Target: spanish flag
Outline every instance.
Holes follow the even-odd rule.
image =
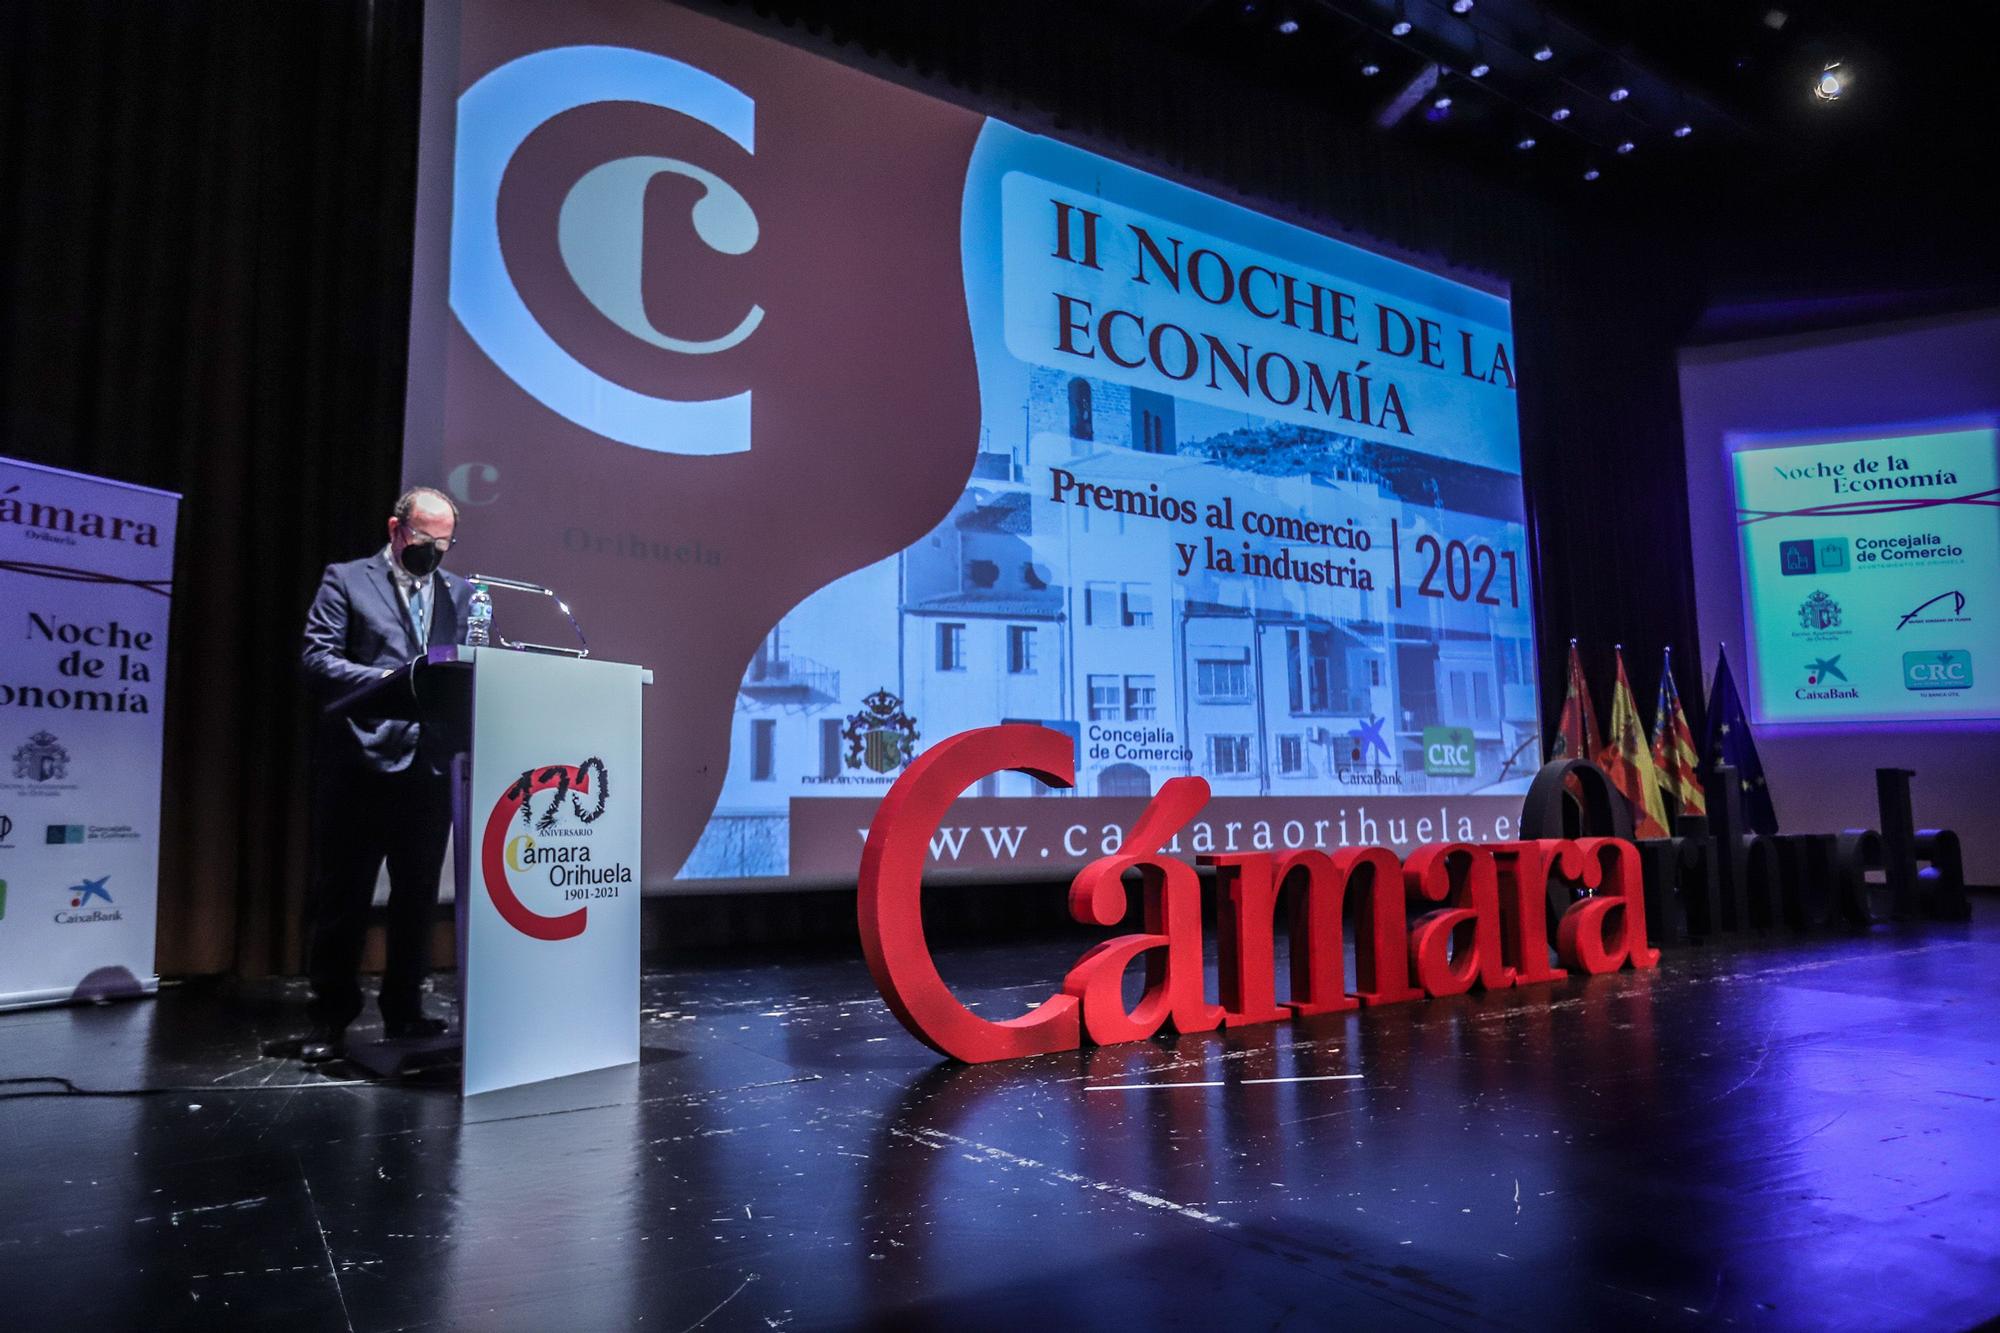
[[[1617,653],[1617,673],[1607,742],[1596,761],[1631,805],[1636,840],[1667,838],[1665,810],[1647,739],[1625,670],[1621,647]]]
[[[1705,816],[1705,796],[1698,776],[1699,756],[1673,679],[1670,646],[1666,652],[1657,700],[1652,745],[1652,758],[1661,791],[1669,809],[1682,815]]]

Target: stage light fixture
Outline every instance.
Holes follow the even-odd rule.
[[[1566,106],[1558,106],[1550,113],[1550,120],[1557,122],[1566,121],[1572,114],[1570,109]]]
[[[1673,131],[1673,136],[1678,139],[1683,139],[1690,136],[1693,131],[1692,125],[1684,122]]]
[[[1470,12],[1475,6],[1475,0],[1453,0],[1451,7],[1454,14],[1463,15]]]
[[[1403,0],[1396,0],[1395,10],[1396,18],[1390,29],[1391,35],[1399,38],[1407,36],[1412,30],[1413,26],[1407,17]]]
[[[1361,65],[1359,71],[1363,77],[1373,78],[1381,73],[1381,65],[1371,61]]]
[[[1615,103],[1620,103],[1626,100],[1630,95],[1630,89],[1621,85],[1612,88],[1608,94],[1609,100]]]
[[[1453,99],[1447,95],[1441,95],[1435,99],[1432,105],[1435,110],[1442,111],[1448,111],[1452,105]]]
[[[1522,138],[1516,145],[1517,149],[1524,151],[1533,149],[1537,144],[1537,140],[1531,136]]]
[[[1587,169],[1583,172],[1582,179],[1588,182],[1594,182],[1600,178],[1601,173],[1595,166]]]
[[[1490,65],[1484,61],[1480,61],[1472,66],[1468,71],[1468,76],[1475,79],[1482,78],[1490,72]]]
[[[1300,25],[1296,17],[1286,16],[1277,23],[1276,29],[1280,34],[1291,35],[1298,32]]]
[[[1635,149],[1635,144],[1631,141],[1627,140],[1619,143],[1616,148],[1616,152],[1621,155],[1625,155],[1630,153]]]
[[[1827,64],[1816,80],[1813,89],[1814,96],[1821,101],[1836,101],[1846,92],[1847,79],[1842,67],[1842,62],[1835,61]]]
[[[1532,54],[1532,58],[1538,62],[1548,62],[1554,58],[1554,50],[1544,42]]]

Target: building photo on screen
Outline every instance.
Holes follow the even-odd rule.
[[[0,1286],[20,1327],[444,1329],[1978,1328],[2000,1323],[2000,1046],[1981,1000],[2000,979],[2000,267],[1983,173],[2000,117],[1984,96],[2000,12],[1814,0],[1605,5],[1579,0],[345,0],[17,0],[0,47],[0,1117]]]

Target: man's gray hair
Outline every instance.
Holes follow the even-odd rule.
[[[459,517],[459,507],[456,502],[448,493],[433,487],[420,485],[409,488],[398,497],[392,510],[392,517],[402,522],[408,522],[419,499],[425,497],[434,497],[449,508],[455,524]]]

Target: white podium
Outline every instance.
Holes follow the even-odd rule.
[[[328,713],[415,719],[425,727],[424,749],[450,754],[463,1092],[465,1096],[638,1061],[643,689],[652,673],[634,665],[494,648],[436,647],[407,667],[328,705]]]

